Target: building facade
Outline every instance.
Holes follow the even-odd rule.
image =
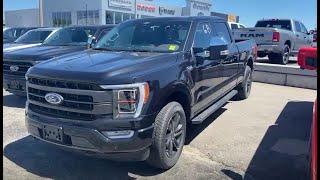
[[[182,7],[174,6],[167,6],[160,5],[156,3],[152,0],[66,0],[62,3],[58,3],[52,0],[42,0],[41,5],[41,9],[43,20],[43,26],[54,26],[77,25],[111,24],[117,24],[124,21],[131,19],[150,17],[173,16],[182,16]]]
[[[39,9],[24,9],[20,10],[17,10],[7,11],[3,14],[5,15],[4,22],[7,27],[16,27],[20,26],[25,27],[33,27],[40,26],[39,17]]]
[[[160,4],[158,0],[39,0],[39,5],[40,9],[33,9],[31,14],[25,10],[9,11],[6,15],[6,22],[8,26],[38,25],[48,27],[58,27],[72,25],[88,25],[111,24],[117,24],[127,20],[139,18],[153,17],[184,16],[211,16],[213,15],[218,16],[230,21],[239,21],[239,17],[232,15],[212,12],[213,6],[212,0],[186,0],[185,7],[166,4]]]

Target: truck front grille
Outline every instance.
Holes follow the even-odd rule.
[[[78,82],[74,82],[59,80],[32,78],[28,78],[27,85],[27,93],[28,97],[29,109],[34,112],[48,116],[62,118],[70,120],[77,120],[92,121],[98,118],[112,115],[113,111],[112,103],[113,95],[112,91],[100,91],[77,89],[70,88],[64,87],[56,87],[55,84],[65,84],[69,83],[76,84],[87,84],[89,83]],[[52,104],[46,101],[45,96],[49,93],[56,93],[62,96],[63,100],[61,104],[57,105]],[[91,87],[98,87],[98,85],[91,84]],[[55,81],[54,85],[50,84]]]
[[[3,60],[3,74],[6,75],[19,76],[24,77],[29,68],[33,66],[33,63],[29,62],[17,61]],[[17,70],[13,70],[12,68],[9,67],[13,67],[15,66]]]
[[[29,104],[28,108],[34,112],[48,116],[52,117],[69,119],[73,120],[90,121],[97,119],[99,116],[97,115],[81,113],[67,111],[59,110],[53,108],[49,108],[33,104]]]
[[[43,86],[53,87],[71,89],[89,90],[100,91],[98,90],[103,90],[101,87],[95,84],[89,83],[74,82],[70,81],[58,80],[50,79],[36,78],[32,77],[27,80],[30,82],[30,83]]]

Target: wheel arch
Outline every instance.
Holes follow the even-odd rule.
[[[158,107],[159,111],[167,104],[170,102],[175,101],[181,104],[185,112],[186,116],[187,122],[190,120],[191,112],[191,102],[192,104],[191,94],[189,89],[186,83],[180,82],[175,82],[171,84],[166,88],[163,93],[164,95],[160,98],[162,99],[161,103],[158,104]]]

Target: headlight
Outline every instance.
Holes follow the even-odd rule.
[[[101,85],[102,88],[105,89],[113,90],[113,115],[115,119],[120,118],[136,118],[140,116],[142,111],[143,106],[147,101],[149,97],[149,87],[148,83],[135,83],[135,84],[113,85]]]

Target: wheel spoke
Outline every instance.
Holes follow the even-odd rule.
[[[169,134],[167,134],[166,137],[166,142],[165,143],[166,147],[169,147],[169,144],[171,139],[171,135]]]
[[[170,140],[169,145],[168,152],[171,157],[173,153],[173,144],[172,140]]]
[[[176,113],[173,118],[173,128],[176,129],[179,124],[181,117],[179,113]]]
[[[174,139],[173,142],[173,144],[176,150],[180,149],[179,148],[179,143],[177,139]]]
[[[178,124],[180,125],[175,129],[174,136],[175,138],[181,135],[183,131],[182,130],[182,124]]]

